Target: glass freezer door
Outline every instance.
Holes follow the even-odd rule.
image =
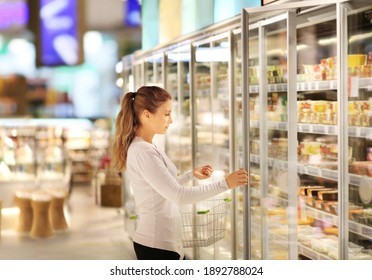
[[[228,72],[230,48],[227,34],[222,34],[212,38],[208,38],[205,42],[197,42],[194,47],[195,51],[194,73],[195,107],[195,148],[196,152],[195,157],[195,166],[199,166],[207,164],[212,164],[214,171],[212,177],[204,182],[221,180],[230,172],[230,156],[229,112],[230,96],[228,84]],[[226,233],[224,238],[213,245],[198,250],[199,254],[198,259],[231,259],[232,253],[232,245],[231,220],[230,211],[226,223]],[[223,197],[230,197],[230,193],[223,193]]]
[[[370,71],[371,59],[372,8],[369,1],[350,1],[342,2],[326,0],[322,2],[312,3],[306,1],[289,3],[279,13],[255,15],[260,19],[249,23],[249,42],[246,55],[249,67],[243,67],[249,75],[248,85],[248,102],[244,103],[249,113],[249,139],[250,193],[251,214],[250,225],[252,232],[250,247],[251,259],[371,259],[371,232],[370,216],[372,189],[369,177],[371,142],[370,123],[371,75]],[[252,44],[256,39],[258,52]]]
[[[173,50],[167,53],[166,78],[166,90],[172,94],[172,118],[173,122],[167,131],[166,140],[166,152],[170,158],[177,167],[179,174],[181,174],[192,169],[191,134],[190,96],[189,91],[189,72],[191,55],[190,50],[190,46],[186,48]]]
[[[242,50],[241,45],[241,35],[240,30],[236,30],[233,34],[233,88],[235,96],[234,100],[235,102],[234,106],[235,112],[234,114],[235,118],[235,134],[234,141],[233,145],[235,145],[235,154],[234,158],[235,162],[235,167],[240,167],[244,166],[242,159],[243,147],[242,126],[243,118],[242,109],[243,105],[242,100],[242,66],[241,62],[242,58],[241,54]],[[235,198],[234,198],[236,202],[235,217],[236,242],[235,247],[235,259],[243,259],[243,213],[244,199],[243,188],[239,188],[235,190]]]
[[[146,59],[144,63],[144,69],[145,85],[153,85],[161,87],[164,87],[163,66],[163,62],[164,56],[161,54],[157,54],[153,56]]]
[[[289,232],[290,224],[297,223],[294,219],[290,220],[288,192],[292,189],[296,190],[299,180],[296,172],[293,168],[296,163],[288,158],[288,143],[293,141],[295,150],[295,139],[289,139],[288,111],[287,58],[288,49],[287,34],[287,15],[283,14],[269,20],[264,20],[255,25],[251,25],[249,32],[249,44],[248,48],[249,68],[249,121],[250,181],[251,228],[251,259],[289,259],[289,247],[292,241]],[[295,181],[289,180],[294,177]]]
[[[348,45],[347,50],[347,57],[344,58],[347,63],[347,113],[348,137],[348,144],[350,152],[349,163],[349,183],[347,192],[348,198],[348,231],[349,241],[347,251],[348,259],[359,260],[372,259],[372,6],[371,1],[353,1],[351,4],[353,9],[347,10],[347,29],[348,33],[347,40]],[[338,258],[335,253],[331,258]]]

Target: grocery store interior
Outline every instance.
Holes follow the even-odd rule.
[[[131,186],[124,172],[118,173],[110,165],[115,118],[123,95],[145,85],[159,85],[172,94],[172,123],[165,135],[156,135],[156,142],[176,165],[180,174],[200,165],[212,164],[214,171],[208,182],[217,181],[240,167],[249,171],[248,187],[240,187],[199,203],[181,206],[183,240],[188,260],[372,260],[372,5],[370,0],[122,0],[0,0],[0,259],[21,260],[136,260],[132,242],[137,214]],[[195,179],[187,188],[204,183]]]

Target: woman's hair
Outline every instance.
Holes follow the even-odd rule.
[[[129,146],[136,135],[136,131],[141,125],[139,118],[140,115],[145,109],[154,114],[163,103],[172,98],[171,96],[165,89],[155,86],[142,86],[135,92],[129,92],[124,95],[121,101],[121,107],[116,119],[115,130],[115,135],[112,153],[112,163],[115,168],[121,171],[126,170],[127,156]]]

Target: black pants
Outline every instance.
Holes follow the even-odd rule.
[[[149,247],[133,242],[135,252],[138,260],[178,260],[180,259],[180,255],[178,253],[171,251],[155,248]]]

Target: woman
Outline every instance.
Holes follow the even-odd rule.
[[[246,170],[241,169],[229,175],[224,179],[217,182],[190,188],[181,186],[193,178],[202,179],[209,178],[212,173],[212,167],[208,165],[202,166],[177,177],[177,169],[164,152],[153,143],[154,134],[165,134],[167,129],[172,122],[171,113],[172,103],[170,94],[164,89],[154,86],[142,86],[137,92],[126,93],[121,102],[121,107],[116,120],[116,134],[113,149],[113,164],[120,171],[126,170],[128,178],[133,190],[134,199],[138,210],[138,221],[136,230],[133,238],[135,251],[138,259],[145,259],[149,260],[158,259],[185,259],[181,241],[182,235],[182,228],[179,204],[192,203],[206,199],[238,186],[247,184],[248,177]]]

